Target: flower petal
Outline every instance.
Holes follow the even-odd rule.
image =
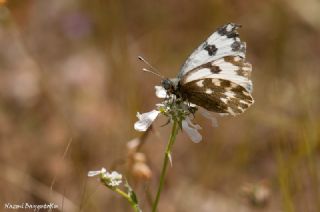
[[[122,175],[115,171],[112,171],[112,173],[107,173],[106,178],[108,180],[107,184],[110,186],[114,187],[119,186],[122,182]]]
[[[189,125],[194,128],[198,130],[202,129],[200,125],[196,124],[194,124],[191,122],[192,118],[190,118],[191,116],[187,117],[186,117],[185,121],[186,120],[188,124]]]
[[[138,131],[146,131],[157,117],[158,116],[160,112],[157,110],[153,110],[151,111],[143,114],[137,113],[137,118],[138,116],[139,121],[137,121],[134,125],[134,129]]]
[[[101,174],[106,173],[106,169],[104,168],[100,169],[102,170],[96,171],[89,171],[88,173],[88,177],[93,177]]]
[[[202,138],[201,134],[197,131],[202,128],[198,125],[193,124],[189,118],[188,116],[186,119],[182,121],[182,127],[185,132],[186,132],[189,137],[193,142],[198,143],[202,140]]]
[[[111,179],[116,180],[121,180],[122,179],[122,175],[115,171],[111,171],[113,172],[109,173],[109,175],[108,175]]]
[[[167,91],[161,86],[155,86],[156,92],[156,96],[159,98],[166,98],[167,96]]]
[[[201,115],[210,120],[211,120],[212,126],[214,127],[218,127],[218,121],[216,117],[214,117],[214,115],[208,111],[202,108],[200,108],[199,111],[201,114]]]

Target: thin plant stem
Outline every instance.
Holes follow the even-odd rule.
[[[134,211],[135,212],[141,212],[141,211],[138,205],[133,201],[129,195],[120,189],[118,188],[114,188],[116,189],[112,189],[116,192],[126,199],[127,199]]]
[[[153,202],[152,212],[156,212],[158,204],[163,187],[165,177],[168,164],[169,160],[171,160],[171,150],[174,143],[175,142],[177,133],[179,128],[178,121],[175,120],[173,124],[173,125],[169,141],[166,148],[165,153],[162,169],[160,179],[157,194],[154,203]]]

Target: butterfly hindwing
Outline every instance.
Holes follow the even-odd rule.
[[[229,23],[220,28],[215,32],[192,53],[183,65],[178,75],[178,78],[181,78],[190,71],[199,66],[205,63],[219,59],[226,56],[236,56],[245,57],[246,44],[240,41],[239,35],[236,30],[241,26],[233,23]]]
[[[206,79],[195,80],[187,83],[181,86],[180,90],[184,98],[189,99],[187,100],[210,111],[220,113],[226,113],[232,115],[236,115],[242,113],[254,102],[252,97],[248,91],[243,87],[233,82],[226,80],[222,79],[210,78],[204,78]]]

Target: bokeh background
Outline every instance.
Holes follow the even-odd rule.
[[[198,144],[192,143],[186,135],[180,133],[173,152],[173,167],[169,168],[164,190],[160,202],[159,211],[174,212],[215,212],[254,211],[315,212],[320,211],[319,157],[320,127],[320,82],[320,3],[316,0],[269,0],[263,1],[245,0],[184,1],[170,0],[153,1],[147,0],[56,0],[52,1],[34,0],[0,0],[0,181],[0,212],[6,203],[19,204],[25,202],[36,204],[55,202],[61,211],[131,211],[126,201],[100,184],[96,179],[87,177],[87,172],[104,167],[122,172],[137,193],[143,210],[150,211],[150,201],[154,198],[161,168],[164,150],[170,131],[170,126],[160,127],[166,120],[161,118],[155,123],[152,131],[145,137],[137,155],[128,146],[128,142],[143,135],[133,130],[137,111],[144,112],[152,110],[159,101],[154,94],[154,85],[159,84],[159,79],[152,75],[139,71],[144,65],[137,60],[137,55],[142,55],[166,76],[173,77],[177,74],[181,65],[194,48],[218,27],[229,22],[239,23],[243,26],[240,30],[241,39],[247,42],[247,60],[253,64],[254,97],[257,102],[242,116],[219,118],[219,127],[213,128],[207,120],[197,116],[195,121],[202,126],[203,141]]]

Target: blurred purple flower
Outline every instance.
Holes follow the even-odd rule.
[[[68,15],[64,17],[62,25],[63,31],[69,39],[79,39],[88,37],[91,34],[92,30],[92,22],[90,18],[86,15],[82,13],[78,12],[76,12]]]

